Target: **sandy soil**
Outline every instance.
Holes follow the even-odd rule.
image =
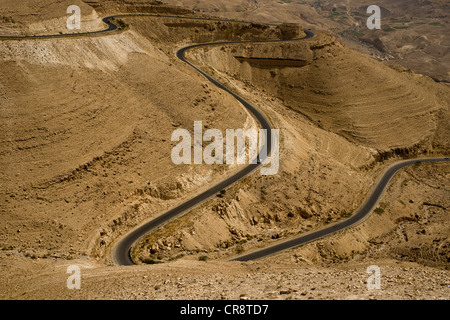
[[[205,13],[223,17],[242,18],[263,23],[291,22],[300,24],[304,27],[333,34],[347,45],[380,60],[405,67],[447,83],[450,81],[449,66],[449,42],[446,36],[449,32],[448,20],[449,4],[440,0],[424,1],[383,0],[376,3],[382,10],[381,20],[382,30],[369,30],[366,26],[369,15],[366,11],[369,4],[365,1],[328,0],[324,1],[309,0],[301,1],[283,1],[261,0],[257,1],[259,7],[256,11],[252,1],[242,0],[222,0],[202,2],[194,0],[166,0],[167,3],[179,5]]]
[[[233,45],[189,52],[190,58],[264,111],[281,133],[280,172],[274,176],[252,175],[210,201],[144,239],[134,253],[138,261],[148,262],[131,268],[116,267],[111,264],[110,251],[114,241],[134,226],[178,204],[239,168],[235,166],[175,166],[171,161],[171,133],[177,128],[193,129],[193,121],[202,120],[206,128],[251,128],[257,124],[236,100],[216,89],[175,57],[176,49],[190,43],[228,39],[272,39],[284,36],[281,28],[242,24],[144,18],[126,18],[130,28],[121,33],[91,38],[4,41],[0,42],[1,170],[0,271],[0,299],[411,299],[449,299],[448,214],[448,164],[414,166],[397,175],[375,213],[359,226],[315,243],[259,261],[244,263],[226,261],[231,256],[336,222],[354,212],[384,167],[402,157],[448,154],[449,88],[413,71],[387,65],[347,47],[343,38],[321,32],[313,40],[277,45]],[[0,34],[38,34],[65,31],[67,1],[35,0],[30,8],[19,8],[14,1],[7,1],[0,11]],[[216,2],[195,8],[189,0],[168,3],[232,18],[254,18],[263,23],[271,10],[272,21],[300,22],[288,12],[295,4],[272,4],[260,0],[261,9],[253,12],[252,1]],[[103,29],[99,16],[138,9],[117,1],[81,3],[86,30]],[[323,13],[302,3],[304,28],[311,27],[313,20],[317,30],[330,31]],[[72,291],[66,287],[68,265],[79,265],[82,271],[82,290]],[[366,267],[377,264],[382,270],[382,290],[368,290]],[[187,9],[146,5],[138,11],[180,13]],[[306,61],[300,65],[282,65],[285,59]],[[249,62],[255,58],[276,62],[260,65]],[[422,67],[420,55],[410,57]]]

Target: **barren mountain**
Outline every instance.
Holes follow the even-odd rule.
[[[269,0],[227,0],[207,1],[185,0],[166,0],[167,3],[178,5],[216,16],[232,18],[242,18],[263,23],[291,22],[300,24],[304,27],[322,31],[336,35],[340,41],[351,47],[381,60],[410,69],[446,83],[450,82],[449,48],[450,44],[447,35],[449,31],[449,1],[433,0],[428,1],[418,0],[407,1],[401,0],[381,0],[376,3],[381,9],[381,30],[369,30],[366,25],[368,17],[372,14],[367,13],[368,6],[374,4],[366,1],[354,0],[350,1],[344,0],[306,0],[302,1],[286,0],[275,1]]]
[[[447,2],[421,1],[428,11],[422,14],[413,6],[406,8],[399,2],[383,2],[383,14],[396,31],[380,30],[383,49],[372,49],[379,42],[361,27],[364,4],[322,1],[177,1],[74,1],[32,0],[27,7],[3,0],[0,10],[0,36],[66,34],[67,6],[75,4],[82,8],[82,33],[106,29],[101,17],[124,13],[149,13],[203,17],[211,16],[249,20],[253,22],[217,21],[162,17],[123,17],[124,30],[103,34],[38,39],[0,40],[1,171],[0,270],[0,299],[237,299],[241,298],[262,299],[430,299],[448,298],[448,206],[448,163],[414,165],[401,172],[394,179],[374,213],[360,225],[319,241],[254,262],[232,262],[227,259],[299,234],[316,230],[354,214],[385,167],[404,158],[448,155],[450,87],[429,77],[446,79],[447,59],[445,28]],[[258,170],[221,194],[145,237],[132,252],[137,266],[126,268],[112,265],[111,250],[116,241],[135,226],[179,204],[240,169],[242,165],[175,165],[171,160],[171,133],[179,127],[193,132],[194,121],[201,121],[205,129],[258,128],[256,120],[233,97],[217,88],[175,56],[177,50],[187,44],[226,40],[235,41],[292,39],[278,43],[253,43],[220,45],[188,51],[187,58],[260,109],[280,132],[280,170],[276,176],[261,176]],[[368,291],[365,285],[368,265],[379,265],[384,278],[382,290]],[[67,266],[76,264],[82,268],[82,290],[67,290]],[[423,44],[407,50],[391,44],[413,37],[415,33],[425,36]],[[303,29],[313,28],[316,37],[300,41],[291,40],[304,35]],[[351,40],[351,30],[368,33],[357,37],[365,44]],[[409,28],[394,28],[399,23]],[[266,25],[281,22],[292,24]]]

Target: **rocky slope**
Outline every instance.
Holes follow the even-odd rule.
[[[174,56],[177,49],[191,42],[231,39],[276,39],[284,36],[283,28],[252,24],[241,24],[127,17],[130,28],[123,32],[91,38],[2,41],[0,47],[1,154],[0,255],[0,298],[5,299],[203,298],[320,299],[446,298],[448,287],[447,222],[448,166],[411,168],[395,180],[378,213],[352,231],[257,262],[241,263],[224,261],[231,256],[343,219],[356,209],[383,168],[401,156],[448,152],[448,89],[421,75],[389,67],[356,53],[324,33],[306,42],[277,45],[232,45],[190,52],[190,57],[266,113],[274,125],[281,130],[280,172],[274,176],[252,175],[214,199],[145,239],[135,253],[137,260],[158,265],[143,264],[130,269],[111,266],[109,251],[115,240],[131,228],[198,193],[239,167],[231,166],[175,166],[170,159],[172,131],[179,127],[193,131],[193,121],[202,120],[206,128],[248,128],[257,125],[239,103],[213,86]],[[41,19],[10,1],[0,14],[10,20],[1,26],[6,34],[52,31],[64,32],[67,2],[33,1]],[[88,28],[104,27],[96,15],[138,10],[122,2],[106,1],[103,6],[94,1],[82,6],[93,24]],[[379,264],[385,277],[382,291],[369,292],[365,287],[367,265]],[[74,264],[82,268],[82,291],[68,291],[66,267]],[[149,12],[165,10],[161,4],[141,9]],[[170,7],[166,12],[187,11]],[[375,70],[374,81],[366,76]],[[38,23],[31,31],[27,24]]]
[[[449,3],[445,1],[435,0],[426,1],[418,0],[409,1],[399,0],[381,0],[376,3],[381,9],[381,30],[368,30],[367,25],[367,20],[370,15],[366,12],[369,5],[366,1],[328,0],[283,1],[257,0],[258,8],[255,8],[253,1],[239,0],[222,0],[203,2],[199,2],[195,0],[166,0],[167,3],[197,10],[200,12],[217,16],[242,19],[243,18],[256,22],[269,23],[289,22],[301,24],[305,28],[329,33],[336,36],[347,45],[375,58],[392,64],[401,66],[429,76],[436,80],[446,83],[450,82],[449,65],[449,43],[447,35],[449,31],[448,19]]]

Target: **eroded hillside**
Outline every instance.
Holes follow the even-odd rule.
[[[149,262],[179,258],[192,253],[210,254],[212,258],[235,255],[302,232],[307,232],[347,217],[357,209],[385,163],[378,163],[385,158],[410,157],[443,152],[449,148],[446,134],[448,118],[448,88],[435,82],[430,78],[401,69],[387,66],[345,47],[330,36],[318,34],[315,38],[303,41],[291,41],[286,43],[223,45],[195,50],[189,53],[190,58],[210,73],[218,77],[232,89],[243,94],[260,107],[281,130],[282,151],[280,156],[283,160],[279,174],[273,177],[256,177],[234,187],[222,199],[214,200],[194,212],[147,237],[135,251],[136,259]]]
[[[403,270],[405,260],[415,262],[405,273],[409,276],[418,276],[416,286],[430,280],[448,282],[446,250],[448,244],[446,224],[448,166],[411,168],[395,181],[378,212],[355,230],[257,262],[243,263],[223,261],[234,256],[346,218],[356,210],[385,166],[403,157],[448,153],[448,88],[414,72],[388,66],[351,50],[325,33],[317,32],[316,38],[282,43],[221,45],[190,51],[187,57],[263,111],[281,133],[280,170],[276,176],[251,175],[191,212],[149,235],[132,252],[139,265],[132,270],[112,265],[110,250],[118,238],[143,221],[157,216],[238,170],[239,166],[176,166],[171,162],[172,132],[179,127],[193,131],[193,122],[201,120],[205,128],[250,128],[258,125],[241,104],[206,81],[202,76],[176,58],[178,48],[197,42],[281,39],[303,37],[303,27],[290,25],[270,26],[260,23],[243,23],[156,17],[126,17],[127,29],[109,34],[71,38],[7,40],[0,42],[1,170],[0,277],[1,298],[222,298],[239,299],[243,294],[253,298],[322,298],[368,297],[361,283],[355,270],[375,262],[386,265],[389,280],[398,285],[387,288],[391,295],[402,298],[410,287],[396,278]],[[10,0],[1,10],[1,35],[65,34],[67,1],[33,0],[27,9]],[[83,8],[83,32],[105,29],[100,17],[123,12],[158,13],[196,15],[185,7],[168,7],[159,2],[141,4],[122,1],[73,2]],[[81,266],[87,277],[80,292],[69,292],[66,287],[66,267],[73,264]],[[298,291],[310,281],[334,279],[338,275],[333,293],[324,285],[318,290]],[[426,292],[438,297],[445,295],[445,288],[426,286]],[[242,12],[251,11],[253,2],[242,1]],[[215,294],[198,288],[202,285],[215,288]],[[302,283],[293,287],[286,280]]]
[[[317,40],[307,43],[299,41],[281,45],[269,44],[221,47],[196,53],[196,59],[247,84],[264,90],[268,94],[282,100],[286,107],[304,115],[326,130],[337,133],[358,144],[384,151],[397,148],[422,148],[423,150],[431,148],[435,134],[447,127],[445,114],[448,107],[448,89],[444,86],[439,86],[431,79],[400,68],[392,68],[345,47],[333,38],[320,35]],[[290,61],[301,60],[306,64],[295,67],[276,65],[274,61],[285,62]],[[242,57],[256,59],[272,59],[265,64],[249,61],[242,61]]]

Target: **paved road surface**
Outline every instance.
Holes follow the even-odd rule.
[[[387,170],[368,196],[363,204],[356,213],[349,218],[341,222],[332,225],[323,229],[300,236],[257,251],[237,257],[231,260],[240,261],[246,261],[259,259],[273,254],[314,241],[337,232],[348,228],[363,220],[372,212],[387,186],[392,177],[400,170],[405,167],[416,163],[449,161],[445,158],[428,158],[424,159],[416,159],[403,161],[392,166]]]
[[[434,162],[449,161],[449,158],[428,158],[403,161],[388,168],[360,208],[352,217],[323,229],[303,235],[233,259],[237,261],[245,261],[257,259],[314,241],[350,227],[363,220],[372,212],[392,177],[400,170],[406,166],[421,162]],[[226,189],[255,170],[260,164],[250,164],[242,170],[204,192],[131,231],[116,244],[113,250],[113,258],[118,265],[134,265],[130,253],[133,246],[137,241],[150,232],[195,207],[204,201],[219,193],[222,189]],[[208,79],[213,84],[232,95],[248,109],[257,119],[263,128],[268,130],[267,149],[267,155],[270,156],[271,150],[270,124],[263,114],[237,94],[231,91],[219,82],[185,59],[185,51],[203,46],[220,45],[242,43],[280,42],[284,40],[267,40],[269,41],[218,42],[192,45],[181,49],[177,52],[177,57],[188,64]],[[112,32],[119,29],[113,21],[118,18],[135,17],[158,17],[215,21],[231,21],[222,19],[148,14],[124,14],[106,17],[102,20],[108,25],[106,29],[98,31],[83,33],[28,36],[0,36],[0,40],[42,39],[47,38],[62,38],[93,35]],[[314,37],[314,33],[310,31],[305,31],[307,37],[287,41],[302,40]],[[247,23],[247,21],[231,20],[234,22]]]
[[[219,193],[223,189],[227,188],[248,175],[261,165],[259,164],[250,164],[242,170],[206,191],[182,204],[177,207],[172,209],[165,213],[133,230],[129,233],[117,243],[113,250],[113,258],[117,265],[130,265],[134,264],[130,255],[132,247],[143,237],[152,231],[168,222],[192,209],[204,201]],[[267,156],[271,155],[271,138],[270,130],[272,128],[269,122],[263,114],[252,105],[238,95],[227,88],[222,84],[204,72],[185,58],[185,52],[191,49],[205,46],[244,43],[242,42],[233,42],[228,41],[220,42],[191,45],[181,49],[177,53],[178,58],[188,64],[208,79],[208,80],[219,88],[229,93],[240,102],[253,114],[260,123],[262,128],[267,130]],[[245,43],[276,42],[280,42],[284,40],[270,40],[266,41],[245,41]],[[306,31],[306,37],[297,40],[302,40],[314,37],[314,32]],[[260,162],[264,162],[264,158],[260,157]]]

